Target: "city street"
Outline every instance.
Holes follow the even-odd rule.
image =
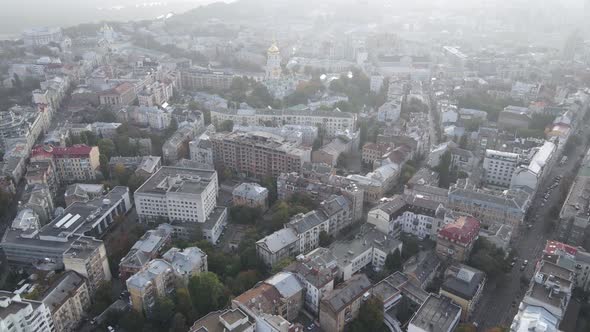
[[[528,287],[529,282],[533,274],[535,265],[539,258],[547,240],[552,239],[555,233],[551,228],[552,221],[549,216],[551,208],[559,203],[560,195],[559,186],[552,190],[549,198],[546,203],[542,206],[542,197],[557,175],[571,174],[575,176],[576,170],[574,168],[581,157],[586,151],[588,144],[586,137],[581,137],[584,144],[577,145],[575,150],[568,155],[568,162],[562,166],[556,164],[540,189],[530,209],[530,217],[521,228],[520,233],[514,241],[513,248],[517,251],[518,260],[510,272],[486,284],[483,295],[474,312],[471,321],[476,323],[481,330],[497,326],[509,326]],[[528,260],[528,264],[522,272],[520,268],[524,260]],[[526,227],[528,223],[532,224],[531,228]]]

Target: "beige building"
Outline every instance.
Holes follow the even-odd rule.
[[[447,297],[460,306],[462,314],[461,317],[463,321],[468,321],[482,294],[486,280],[485,273],[481,271],[463,264],[453,264],[444,272],[444,280],[439,292],[439,294]]]
[[[91,304],[89,288],[86,279],[75,272],[71,271],[67,271],[63,275],[43,298],[41,301],[48,308],[51,313],[54,325],[56,331],[65,332],[76,331],[79,324],[80,324]]]
[[[232,200],[234,205],[245,206],[256,208],[261,208],[264,212],[268,207],[268,189],[265,188],[255,183],[242,183],[232,191]]]
[[[214,163],[216,167],[223,167],[240,174],[245,174],[252,177],[263,178],[270,175],[276,177],[282,173],[295,172],[299,172],[304,162],[309,162],[311,157],[311,149],[306,147],[301,147],[278,136],[272,134],[259,132],[254,133],[250,133],[232,132],[234,133],[219,133],[211,136]]]
[[[125,82],[112,89],[104,91],[99,94],[99,101],[101,105],[122,106],[127,106],[132,104],[136,100],[137,96],[134,85],[128,82]]]
[[[344,330],[346,324],[355,319],[358,315],[361,304],[364,297],[368,296],[370,290],[372,285],[369,279],[363,274],[359,274],[354,276],[329,293],[325,295],[320,304],[320,325],[324,331],[340,332]]]
[[[71,270],[76,272],[88,279],[90,293],[91,291],[92,295],[102,283],[108,281],[112,278],[105,247],[103,241],[88,237],[75,240],[68,250],[63,253],[63,263],[66,270]]]
[[[31,160],[53,160],[56,167],[56,172],[59,179],[63,182],[88,181],[96,179],[98,170],[100,165],[99,158],[100,154],[97,146],[89,146],[80,144],[68,147],[36,146],[32,151],[31,156]]]
[[[174,293],[175,289],[176,277],[174,273],[174,269],[172,265],[166,261],[161,259],[153,260],[138,272],[125,281],[130,295],[131,304],[133,309],[140,313],[144,313],[148,316],[151,314],[158,297],[169,297]]]

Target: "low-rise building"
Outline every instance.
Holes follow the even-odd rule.
[[[346,324],[355,319],[358,315],[363,299],[367,300],[372,284],[365,274],[359,274],[352,277],[324,296],[321,301],[320,310],[320,324],[325,331],[336,331],[340,332],[344,330]]]
[[[284,228],[257,241],[256,246],[257,254],[266,265],[272,266],[282,260],[296,256],[299,252],[299,240],[295,231],[291,228]]]
[[[453,332],[459,323],[461,315],[461,307],[453,302],[451,299],[441,295],[430,294],[424,303],[420,307],[409,322],[408,328],[408,332]]]
[[[232,308],[239,308],[251,317],[257,318],[265,314],[272,315],[278,315],[289,321],[296,318],[303,306],[304,300],[304,290],[301,284],[295,275],[289,272],[280,272],[258,284],[254,287],[238,296],[232,300]]]
[[[64,194],[66,205],[67,207],[74,202],[86,202],[90,200],[94,199],[103,195],[105,188],[103,184],[90,184],[76,183],[68,186]]]
[[[480,228],[480,222],[475,218],[467,216],[461,216],[454,221],[442,227],[438,234],[437,239],[436,252],[441,258],[454,260],[462,263],[468,259],[474,244],[478,237]]]
[[[116,107],[122,107],[131,105],[137,98],[135,87],[132,83],[126,82],[120,84],[114,88],[108,90],[102,91],[99,95],[99,103],[102,105],[108,105]]]
[[[255,322],[253,322],[249,316],[239,309],[225,309],[211,312],[194,322],[189,331],[190,332],[253,332],[255,331]]]
[[[22,331],[57,332],[52,319],[51,313],[47,307],[43,302],[24,299],[18,294],[7,291],[0,291],[0,330],[5,331]]]
[[[268,189],[265,188],[255,183],[242,183],[232,191],[232,200],[234,205],[242,206],[246,206],[255,208],[259,208],[265,211],[268,209],[269,202],[268,199]]]
[[[207,255],[202,250],[197,247],[188,247],[183,249],[172,248],[162,255],[162,258],[167,261],[173,266],[176,275],[180,277],[187,285],[190,278],[208,270],[207,259]]]
[[[461,307],[462,317],[462,321],[467,321],[475,309],[478,302],[482,294],[486,279],[485,277],[485,273],[481,271],[463,264],[453,264],[444,273],[444,280],[439,292],[440,295],[448,297]]]
[[[89,289],[87,282],[84,278],[75,272],[71,271],[67,271],[59,278],[46,294],[44,294],[41,301],[49,310],[51,314],[55,331],[75,332],[86,315],[86,311],[90,308],[91,300]]]

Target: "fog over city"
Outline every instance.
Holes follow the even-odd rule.
[[[590,332],[590,0],[95,0],[0,0],[0,332],[532,332]]]

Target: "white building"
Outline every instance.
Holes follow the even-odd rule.
[[[547,141],[540,147],[531,152],[533,154],[529,164],[521,165],[516,168],[511,179],[510,188],[513,189],[519,188],[529,192],[535,192],[539,183],[543,181],[543,180],[550,171],[556,158],[556,145],[551,142]]]
[[[174,224],[187,224],[200,225],[206,240],[216,242],[226,221],[226,209],[216,209],[216,202],[218,191],[217,171],[199,169],[175,167],[162,167],[139,187],[134,196],[137,212],[140,222],[153,223],[159,223],[163,221],[169,221]]]
[[[8,332],[27,332],[31,331],[40,332],[53,332],[55,330],[50,311],[42,302],[24,299],[21,298],[20,295],[6,291],[0,291],[0,330]]]
[[[61,28],[37,27],[39,28],[33,28],[23,31],[23,39],[26,46],[42,46],[54,42],[59,44],[63,38],[63,34]]]
[[[515,153],[505,152],[487,149],[485,155],[483,164],[484,172],[484,181],[489,185],[509,188],[513,174],[517,167],[521,157]]]
[[[161,257],[166,261],[170,263],[173,267],[177,276],[181,277],[187,285],[190,278],[208,270],[207,259],[207,255],[202,250],[197,247],[188,247],[184,249],[179,249],[172,247]]]

